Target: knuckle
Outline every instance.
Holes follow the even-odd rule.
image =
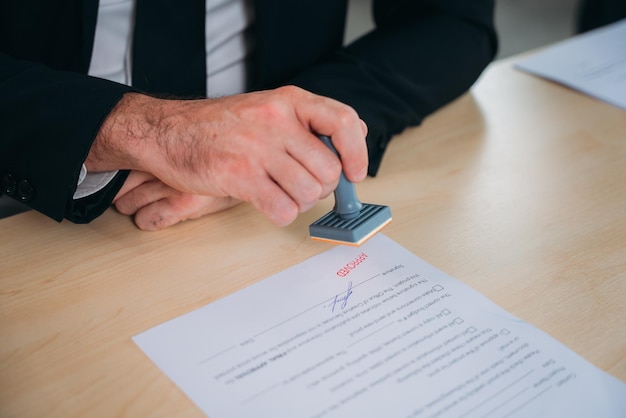
[[[321,184],[317,183],[313,183],[300,189],[299,207],[301,213],[311,208],[320,198],[323,193],[323,188]]]
[[[337,183],[334,183],[327,185],[323,190],[320,196],[320,199],[323,199],[327,197],[333,193],[335,191]]]
[[[357,114],[355,110],[351,107],[347,105],[343,105],[336,111],[337,118],[340,123],[345,126],[355,124],[359,124],[360,127],[360,119]]]
[[[285,118],[286,112],[286,107],[283,101],[278,99],[275,99],[264,102],[260,104],[258,109],[260,113],[260,117],[264,120],[268,121],[271,123],[278,123]]]
[[[336,184],[341,174],[342,170],[342,165],[340,160],[336,158],[328,159],[328,160],[322,170],[321,169],[320,180],[327,186]]]
[[[294,85],[285,85],[287,86],[282,86],[278,88],[277,87],[277,92],[279,92],[288,96],[294,96],[302,94],[302,93],[306,91],[301,88]]]
[[[170,202],[177,212],[185,212],[194,207],[198,205],[198,196],[193,194],[187,193],[176,193],[171,196]]]

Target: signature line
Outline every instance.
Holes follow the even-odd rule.
[[[260,332],[252,337],[256,338],[288,322],[320,306],[326,305],[330,302],[334,300],[336,296],[327,299],[307,309],[272,326]],[[381,274],[376,274],[378,275],[373,276],[366,280],[352,287],[355,288],[377,277],[381,276]]]

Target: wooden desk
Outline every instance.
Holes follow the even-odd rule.
[[[626,116],[626,112],[551,83],[513,70],[511,60],[493,64],[471,92],[426,120],[422,126],[408,131],[393,140],[377,178],[367,180],[357,188],[362,201],[391,205],[394,221],[384,232],[417,255],[488,296],[505,309],[549,333],[599,367],[626,381]],[[203,415],[133,343],[131,336],[238,290],[331,247],[308,239],[308,225],[330,209],[334,201],[327,199],[287,228],[276,228],[246,205],[157,233],[139,232],[128,218],[111,211],[89,225],[58,224],[32,211],[0,221],[0,417],[199,417]]]

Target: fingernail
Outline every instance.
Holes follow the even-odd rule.
[[[367,167],[363,167],[359,172],[357,176],[357,181],[361,181],[365,179],[367,175]]]

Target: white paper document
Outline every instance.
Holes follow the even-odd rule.
[[[409,417],[624,417],[626,413],[626,384],[595,367],[545,333],[511,315],[473,289],[429,265],[381,233],[360,247],[339,246],[220,300],[134,336],[139,347],[211,418],[314,417],[404,418]]]
[[[560,83],[594,97],[612,104],[626,110],[626,19],[580,35],[558,43],[543,50],[516,64],[516,68]]]

